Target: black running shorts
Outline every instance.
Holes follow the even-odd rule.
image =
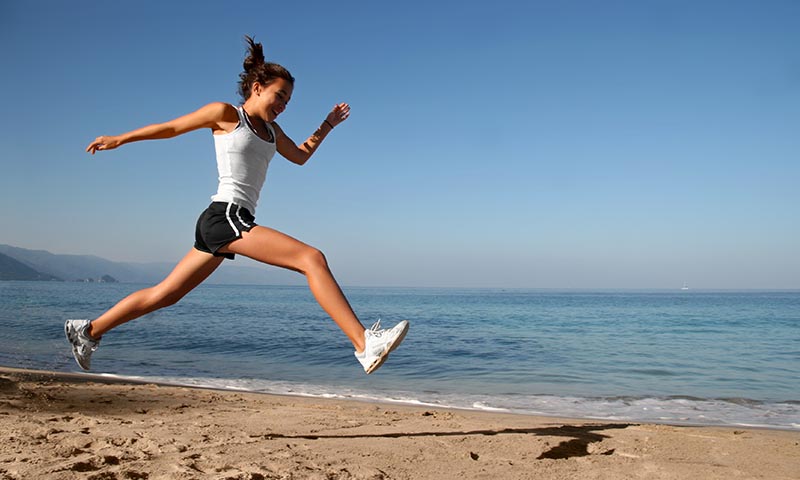
[[[254,216],[245,208],[233,203],[219,202],[213,202],[198,218],[195,235],[196,239],[194,247],[198,250],[231,259],[235,258],[233,253],[218,253],[220,249],[236,239],[241,238],[243,232],[248,232],[256,225]]]

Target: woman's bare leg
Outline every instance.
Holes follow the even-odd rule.
[[[365,339],[364,335],[365,329],[356,316],[333,276],[322,252],[294,238],[268,227],[256,226],[249,232],[245,232],[242,237],[230,243],[219,251],[240,254],[264,263],[289,269],[302,273],[306,276],[311,291],[322,308],[337,324],[350,340],[358,353],[363,351]]]
[[[89,334],[93,337],[98,339],[108,331],[120,325],[154,311],[174,304],[203,281],[220,265],[224,258],[211,255],[193,248],[177,265],[169,275],[158,285],[132,293],[91,323]]]

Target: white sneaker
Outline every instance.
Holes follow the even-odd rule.
[[[73,356],[80,367],[87,372],[90,368],[90,358],[93,352],[97,350],[100,340],[92,338],[87,331],[90,325],[90,320],[67,320],[64,327],[66,336],[72,347]]]
[[[390,329],[380,329],[380,319],[371,328],[365,331],[365,350],[360,353],[355,351],[355,356],[362,365],[366,373],[370,374],[382,365],[388,357],[388,354],[396,348],[404,339],[409,327],[408,321],[404,320],[400,322],[394,327]]]

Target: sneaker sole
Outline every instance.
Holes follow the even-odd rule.
[[[406,322],[405,327],[394,341],[390,344],[388,346],[384,354],[373,362],[370,366],[366,371],[366,374],[370,374],[379,368],[386,360],[391,352],[397,348],[404,339],[409,329],[409,325],[407,321]]]

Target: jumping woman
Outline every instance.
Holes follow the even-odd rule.
[[[174,304],[207,278],[226,258],[232,259],[239,254],[267,264],[294,270],[306,276],[310,290],[319,304],[349,338],[355,349],[355,355],[367,374],[376,370],[405,337],[409,323],[404,320],[391,329],[380,329],[380,320],[368,330],[361,324],[333,276],[324,256],[319,250],[276,230],[255,224],[254,215],[269,163],[276,151],[289,161],[299,165],[306,163],[329,133],[349,116],[350,108],[346,103],[336,104],[317,130],[302,145],[295,144],[275,121],[284,110],[292,97],[294,78],[283,66],[265,61],[262,45],[247,36],[249,51],[240,77],[239,90],[243,103],[239,106],[218,102],[208,104],[194,112],[164,123],[154,124],[120,135],[97,137],[85,150],[90,153],[114,149],[130,142],[170,138],[201,128],[210,128],[214,138],[219,176],[218,192],[211,197],[212,203],[198,218],[194,246],[161,283],[129,295],[95,320],[66,320],[65,331],[78,366],[89,371],[91,354],[98,348],[101,338],[113,328],[157,310]]]

